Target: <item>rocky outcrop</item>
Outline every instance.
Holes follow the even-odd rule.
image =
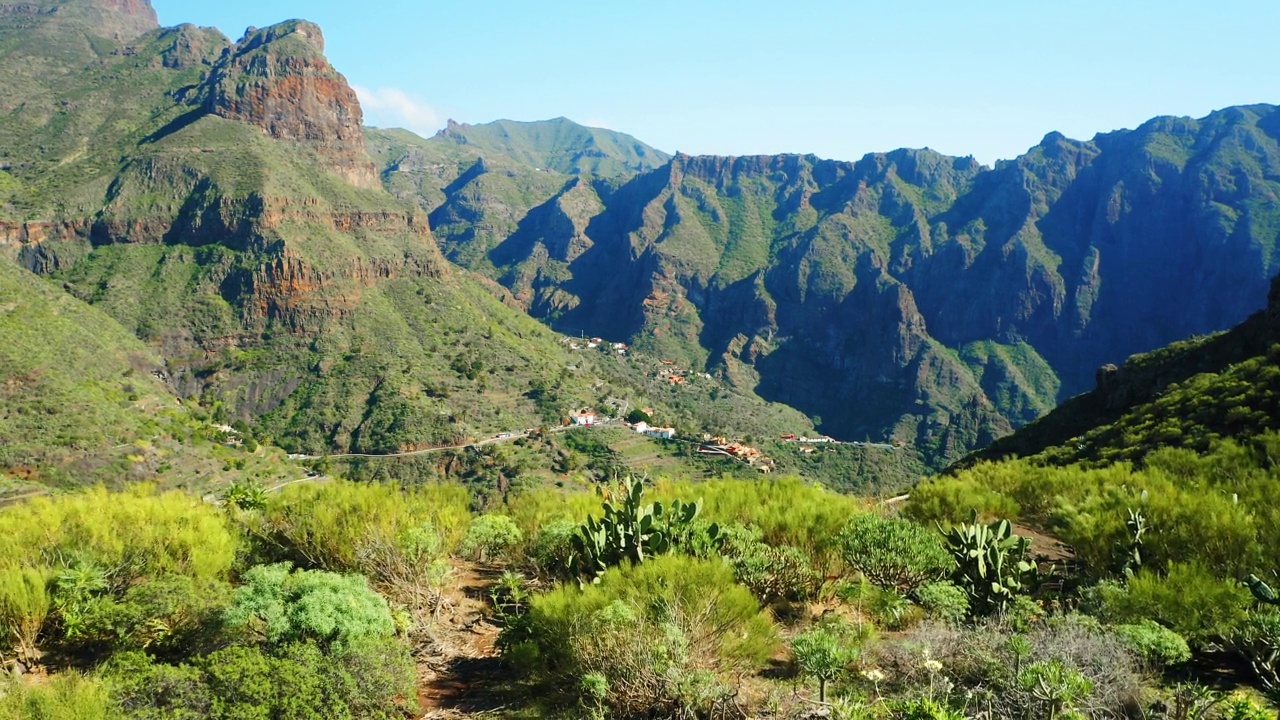
[[[251,28],[241,40],[223,54],[204,86],[203,108],[211,114],[255,125],[272,138],[304,144],[315,151],[328,168],[355,186],[368,189],[381,189],[374,167],[367,154],[362,129],[363,115],[356,95],[343,76],[334,69],[323,55],[324,41],[320,28],[312,23],[296,20],[259,30]]]

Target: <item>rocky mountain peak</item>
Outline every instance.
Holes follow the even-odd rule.
[[[354,91],[325,58],[323,33],[316,24],[301,20],[293,20],[263,29],[249,28],[242,39],[224,52],[204,86],[204,109],[211,114],[257,126],[272,138],[302,143],[313,149],[328,168],[355,186],[370,189],[381,188],[365,147],[362,111]]]

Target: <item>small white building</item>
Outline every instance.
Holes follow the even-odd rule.
[[[652,427],[645,421],[641,421],[636,423],[632,426],[636,433],[646,434]]]
[[[675,437],[676,433],[675,429],[670,427],[661,428],[655,427],[650,427],[643,433],[647,436],[658,439],[671,439]]]
[[[571,416],[572,425],[583,426],[594,426],[597,422],[597,415],[592,411],[585,411]]]

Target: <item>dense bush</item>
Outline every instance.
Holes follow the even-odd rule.
[[[955,566],[937,532],[906,520],[881,517],[871,513],[863,513],[853,518],[842,531],[837,540],[841,558],[851,568],[859,572],[871,582],[883,588],[908,594],[924,583],[941,579]]]
[[[572,575],[573,547],[573,537],[577,534],[579,523],[566,519],[559,519],[549,523],[538,530],[533,543],[528,552],[528,559],[534,570],[544,577],[557,578],[568,578]]]
[[[104,670],[127,718],[138,720],[194,720],[201,718],[236,720],[247,718],[289,718],[323,720],[391,720],[405,717],[411,710],[415,675],[411,659],[404,648],[395,642],[368,640],[330,651],[308,642],[286,644],[271,650],[250,646],[232,646],[179,666],[156,664],[141,652],[118,656]]]
[[[305,640],[318,642],[328,646],[343,647],[372,638],[388,638],[394,634],[394,623],[386,600],[372,591],[364,577],[317,571],[292,571],[288,563],[253,567],[245,573],[242,586],[237,589],[225,613],[225,621],[229,627],[245,629],[253,637],[274,645]]]
[[[736,480],[715,480],[702,483],[658,483],[656,495],[659,499],[682,498],[701,498],[701,518],[724,527],[735,525],[751,526],[761,530],[763,542],[777,546],[793,546],[806,554],[820,573],[829,574],[838,558],[837,537],[852,516],[866,511],[866,500],[841,495],[799,479],[783,477],[748,481]]]
[[[484,514],[476,518],[471,524],[458,550],[464,556],[482,562],[494,561],[502,558],[523,540],[523,533],[509,516],[495,514]]]
[[[1126,586],[1109,583],[1100,584],[1093,593],[1099,614],[1105,621],[1121,624],[1139,623],[1146,619],[1153,620],[1181,635],[1194,647],[1219,644],[1232,635],[1245,617],[1252,600],[1249,591],[1234,581],[1221,580],[1200,564],[1174,564],[1164,573],[1148,567],[1133,577]]]
[[[1072,546],[1091,574],[1102,578],[1116,569],[1130,535],[1126,525],[1129,510],[1140,510],[1148,521],[1142,549],[1144,564],[1162,566],[1168,563],[1201,563],[1221,578],[1238,578],[1266,567],[1270,559],[1280,555],[1280,506],[1270,498],[1280,473],[1272,455],[1278,434],[1270,433],[1244,444],[1221,440],[1206,455],[1183,449],[1163,449],[1148,456],[1142,468],[1123,463],[1098,468],[1045,466],[1026,461],[982,463],[958,473],[929,480],[916,488],[904,513],[920,521],[959,522],[973,508],[983,515],[1020,518],[1042,524]]]
[[[33,684],[20,679],[8,680],[0,676],[0,720],[101,720],[119,716],[119,712],[106,686],[99,681],[71,672],[57,675],[45,683]]]
[[[25,661],[35,657],[37,653],[36,641],[40,631],[53,608],[53,604],[48,585],[50,579],[47,571],[17,567],[0,568],[0,657],[4,657],[10,649],[21,660]]]
[[[675,555],[658,557],[642,564],[606,570],[597,583],[581,587],[565,586],[534,597],[524,621],[503,634],[506,657],[568,704],[603,704],[619,717],[674,716],[687,712],[702,712],[727,701],[736,693],[731,678],[760,669],[777,643],[772,624],[750,592],[735,583],[730,568],[723,563]]]
[[[360,484],[343,481],[294,485],[275,495],[260,516],[245,518],[251,532],[264,544],[268,557],[292,561],[302,567],[364,574],[381,587],[416,583],[433,574],[432,564],[454,550],[465,535],[470,522],[469,493],[458,485],[426,485],[408,489],[382,484]]]
[[[788,545],[772,546],[760,540],[760,532],[753,528],[740,528],[726,536],[721,552],[731,563],[737,581],[748,588],[763,602],[768,603],[779,601],[800,601],[808,599],[816,595],[822,583],[822,578],[812,566],[809,558],[797,548]]]
[[[27,567],[94,566],[104,571],[110,591],[120,591],[141,579],[175,574],[200,579],[226,579],[235,559],[238,540],[222,513],[188,494],[177,492],[158,493],[142,485],[123,493],[110,493],[102,488],[54,498],[38,498],[0,510],[0,567]]]
[[[952,583],[945,581],[927,583],[918,587],[915,592],[915,599],[930,619],[956,624],[968,617],[970,610],[967,592]]]
[[[143,647],[155,655],[174,659],[197,652],[218,642],[221,629],[221,616],[231,595],[230,583],[179,576],[172,576],[134,585],[119,596],[90,597],[76,608],[77,614],[72,618],[71,608],[61,596],[62,628],[70,644],[84,652],[94,651],[102,655]]]
[[[1180,635],[1149,619],[1145,619],[1139,623],[1115,626],[1114,631],[1127,645],[1133,653],[1149,667],[1157,669],[1162,669],[1187,662],[1192,656],[1186,640]]]

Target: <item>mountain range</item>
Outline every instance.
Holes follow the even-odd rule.
[[[418,157],[415,181],[404,183],[395,162],[385,164],[388,186],[427,209],[446,257],[502,283],[522,307],[559,330],[614,337],[703,368],[735,386],[800,409],[838,438],[890,438],[916,444],[932,459],[952,458],[997,439],[1090,387],[1097,367],[1195,335],[1230,327],[1264,304],[1280,238],[1280,116],[1271,105],[1224,109],[1201,119],[1159,117],[1134,130],[1105,133],[1083,143],[1052,132],[1025,155],[992,168],[928,150],[898,150],[844,163],[807,156],[675,157],[659,168],[623,176],[551,175],[490,151],[450,166],[444,142],[401,138],[396,157]],[[427,178],[426,166],[451,170]]]
[[[926,150],[896,150],[845,163],[808,156],[704,157],[665,154],[629,136],[565,121],[449,126],[432,138],[365,127],[356,94],[326,58],[321,28],[301,20],[249,31],[236,43],[208,27],[159,28],[147,0],[36,0],[0,8],[0,253],[59,284],[70,301],[95,308],[90,325],[139,339],[168,391],[291,450],[385,452],[431,446],[558,419],[570,410],[623,395],[692,430],[768,434],[819,428],[841,439],[901,440],[936,467],[999,438],[1091,386],[1098,366],[1190,336],[1231,327],[1264,304],[1280,238],[1280,113],[1265,105],[1225,109],[1202,119],[1164,118],[1081,142],[1052,133],[1022,157],[992,167]],[[655,383],[646,362],[660,359],[712,376],[706,387],[685,395]],[[563,334],[597,336],[634,346],[630,360],[583,355],[566,344]],[[30,292],[14,282],[5,295]]]

